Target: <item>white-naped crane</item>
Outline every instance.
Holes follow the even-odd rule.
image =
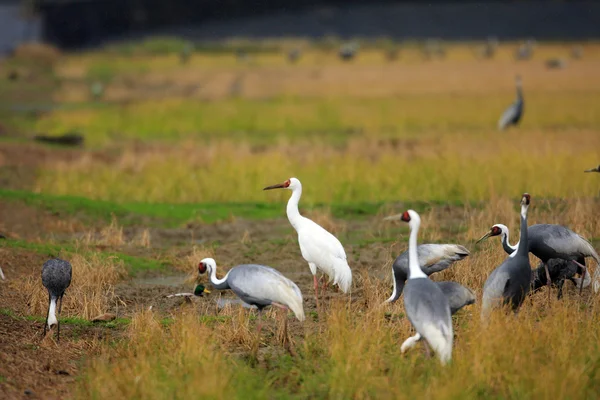
[[[417,253],[419,265],[422,271],[428,276],[434,273],[442,271],[448,268],[456,262],[466,258],[471,253],[463,246],[455,244],[422,244],[417,246]],[[409,254],[408,250],[398,256],[395,260],[392,266],[393,292],[386,302],[393,302],[397,300],[402,293],[405,282],[409,274]],[[402,218],[402,213],[385,218],[384,220],[389,221],[398,220]]]
[[[293,177],[282,183],[268,186],[262,190],[283,189],[291,190],[292,194],[287,204],[286,211],[289,221],[297,232],[299,244],[302,256],[307,261],[313,277],[316,303],[318,310],[318,283],[316,275],[318,269],[327,275],[334,285],[338,285],[339,289],[345,293],[349,293],[352,282],[352,272],[348,264],[345,251],[339,240],[332,234],[313,221],[301,215],[298,209],[298,205],[302,192],[302,184],[297,178]]]
[[[273,268],[264,265],[250,264],[239,265],[230,269],[222,279],[218,279],[216,275],[216,261],[212,258],[204,258],[198,265],[199,274],[208,273],[211,284],[216,290],[232,290],[243,302],[257,307],[259,311],[259,321],[257,330],[259,338],[262,327],[262,310],[268,306],[274,306],[284,310],[290,309],[299,321],[305,321],[305,316],[303,306],[303,298],[300,290],[295,283]],[[287,317],[284,317],[284,332],[287,341]]]
[[[401,351],[404,352],[422,338],[431,346],[443,365],[451,361],[453,341],[453,331],[450,305],[446,296],[440,287],[430,280],[419,266],[417,251],[417,239],[420,222],[420,217],[413,209],[403,212],[401,219],[409,224],[411,231],[409,239],[409,276],[404,289],[404,304],[407,317],[417,332],[417,334],[408,338],[401,346]]]
[[[589,172],[600,172],[600,165],[596,166],[598,167],[588,169],[583,172],[587,172],[585,173]]]
[[[512,125],[518,125],[522,117],[524,109],[524,101],[522,91],[522,83],[521,79],[518,74],[515,79],[516,85],[516,89],[517,97],[514,103],[509,106],[503,113],[498,122],[498,129],[503,130]]]
[[[529,194],[525,193],[522,197],[521,204],[521,223],[520,240],[521,246],[506,259],[501,265],[494,269],[484,284],[482,304],[482,318],[485,319],[492,309],[502,305],[509,304],[515,312],[518,310],[530,289],[531,281],[531,268],[528,256],[528,242],[527,213],[531,198]]]
[[[581,268],[580,272],[582,276],[579,287],[581,292],[586,281],[585,277],[586,273],[585,258],[592,257],[600,266],[600,258],[598,254],[591,244],[584,238],[570,229],[561,225],[551,224],[537,224],[528,227],[528,250],[542,261],[546,267],[547,279],[546,281],[549,286],[552,281],[547,265],[548,261],[552,259],[560,259],[574,262]],[[502,246],[507,253],[511,254],[520,247],[521,241],[514,245],[509,244],[509,230],[504,224],[495,224],[477,243],[493,236],[501,236]],[[593,281],[593,286],[596,293],[600,288],[600,278],[599,274],[600,268],[596,268]]]
[[[57,328],[57,341],[60,341],[60,325],[56,314],[60,315],[62,307],[62,300],[66,289],[70,286],[72,278],[72,265],[67,261],[58,258],[48,260],[43,264],[41,277],[43,286],[47,289],[49,298],[49,303],[46,321],[44,325],[44,337],[47,329],[51,330],[55,325]],[[57,310],[57,302],[58,304],[58,313]]]

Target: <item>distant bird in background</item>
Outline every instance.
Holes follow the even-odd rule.
[[[341,60],[346,61],[350,61],[355,58],[358,52],[359,47],[357,43],[353,42],[349,43],[347,43],[342,45],[340,49],[338,54]]]
[[[517,49],[515,53],[515,59],[518,60],[528,60],[532,57],[535,45],[536,45],[536,41],[533,39],[528,39],[527,41],[520,45]]]
[[[72,267],[69,262],[61,259],[51,259],[44,263],[42,269],[42,282],[48,291],[49,299],[49,304],[46,321],[44,327],[44,335],[45,337],[47,328],[51,330],[56,324],[57,328],[57,341],[60,341],[60,325],[57,316],[56,308],[58,303],[58,315],[60,315],[62,304],[62,300],[66,289],[70,286],[72,277]]]
[[[292,194],[287,204],[286,210],[287,216],[291,224],[297,232],[299,244],[302,256],[307,261],[314,280],[314,284],[316,304],[318,310],[318,283],[316,275],[318,268],[329,277],[329,281],[333,280],[333,284],[338,286],[342,292],[348,293],[352,283],[352,273],[347,261],[345,250],[339,240],[329,232],[313,221],[299,214],[298,205],[302,192],[302,183],[297,179],[292,177],[284,182],[266,187],[262,190],[283,189],[291,190]]]
[[[478,55],[482,58],[490,59],[493,58],[499,46],[499,42],[497,38],[495,37],[488,37],[483,47],[479,50]]]
[[[585,170],[584,172],[600,172],[600,165],[597,166],[597,167]]]
[[[298,48],[294,48],[290,50],[287,55],[288,61],[291,63],[296,63],[300,58],[302,54],[301,50]]]
[[[439,39],[428,39],[424,44],[422,51],[423,55],[425,59],[436,59],[434,58],[444,59],[446,55],[446,52]]]
[[[549,69],[562,69],[566,67],[567,65],[566,60],[559,58],[553,58],[546,60],[545,66]]]
[[[580,45],[575,45],[577,46],[573,46],[571,50],[571,58],[576,59],[581,59],[583,56],[583,47]]]
[[[510,255],[502,264],[492,271],[484,285],[482,303],[482,319],[485,319],[494,308],[503,305],[510,305],[514,311],[517,311],[520,307],[530,289],[531,281],[531,268],[528,256],[528,237],[527,214],[528,208],[530,204],[530,195],[526,193],[522,196],[521,205],[521,220],[520,245],[517,250]]]
[[[407,317],[417,332],[414,336],[408,338],[401,346],[401,351],[404,352],[423,337],[432,348],[444,366],[451,360],[453,343],[453,331],[450,305],[441,288],[429,279],[419,266],[417,251],[417,238],[420,225],[420,217],[414,210],[407,210],[402,215],[402,220],[409,223],[411,231],[409,239],[409,277],[406,283],[404,293],[404,304]]]
[[[98,81],[95,82],[90,85],[90,93],[92,96],[94,100],[98,100],[102,98],[104,93],[105,88],[103,83]]]
[[[189,60],[191,57],[194,48],[193,44],[188,42],[189,43],[185,43],[179,54],[181,64],[186,64]]]
[[[595,250],[587,240],[567,227],[554,224],[538,224],[528,227],[528,251],[535,255],[545,264],[552,259],[562,259],[568,261],[572,261],[579,265],[582,276],[584,278],[586,273],[585,257],[593,257],[600,266],[600,258]],[[513,246],[509,242],[509,230],[504,224],[495,224],[477,243],[482,241],[489,237],[496,236],[501,236],[502,246],[507,253],[511,254],[520,247],[520,242]],[[594,288],[596,292],[600,289],[600,277],[599,272],[600,268],[597,268],[594,278]],[[586,282],[585,278],[580,280],[580,292]],[[553,281],[548,278],[550,274],[548,270],[546,283]]]
[[[522,91],[522,83],[521,79],[518,74],[515,79],[516,83],[516,89],[517,97],[516,101],[507,108],[502,115],[498,122],[498,129],[501,130],[507,129],[506,128],[511,125],[517,125],[520,121],[522,117],[524,108],[524,101]]]

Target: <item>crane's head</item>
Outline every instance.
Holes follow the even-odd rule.
[[[282,183],[276,184],[263,188],[263,190],[282,189],[288,189],[293,190],[297,188],[301,188],[301,184],[299,180],[293,177],[289,179]]]
[[[524,193],[522,197],[521,204],[521,205],[525,206],[529,206],[530,205],[530,201],[531,197],[528,193]]]
[[[415,223],[420,223],[420,218],[417,212],[413,210],[408,210],[404,212],[403,213],[390,216],[389,216],[383,219],[387,221],[401,220],[405,222],[408,222],[411,226]]]
[[[214,259],[212,258],[206,258],[202,260],[201,260],[199,264],[198,265],[198,270],[199,274],[203,274],[206,272],[210,273],[215,270],[216,270],[216,263]]]
[[[490,237],[497,236],[504,234],[507,234],[508,230],[508,229],[505,225],[501,224],[496,224],[491,227],[491,228],[486,234],[479,239],[476,243],[479,243]]]

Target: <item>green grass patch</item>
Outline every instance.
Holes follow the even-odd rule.
[[[126,318],[117,318],[112,321],[105,321],[95,322],[79,317],[60,317],[61,324],[74,325],[72,326],[89,327],[96,326],[108,328],[120,328],[129,325],[132,319]],[[18,315],[11,309],[0,309],[0,314],[16,319],[35,322],[45,322],[45,317],[29,315],[22,316]]]

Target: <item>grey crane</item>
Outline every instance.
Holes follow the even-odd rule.
[[[568,280],[572,282],[576,288],[580,286],[579,279],[574,277],[575,275],[582,272],[581,268],[574,262],[561,259],[551,259],[546,263],[540,262],[537,268],[533,270],[531,290],[535,291],[547,285],[548,281],[546,273],[546,266],[548,267],[551,285],[558,288],[558,293],[557,297],[559,300],[562,296],[562,291],[565,281]],[[582,284],[584,288],[589,285],[591,281],[589,274],[585,274],[584,282]]]
[[[44,325],[44,335],[45,337],[47,328],[51,330],[56,324],[57,328],[57,341],[60,341],[60,325],[56,315],[57,302],[59,303],[58,308],[58,315],[60,315],[62,304],[62,300],[66,289],[70,286],[72,277],[72,267],[69,262],[61,259],[50,259],[43,264],[42,271],[42,283],[48,291],[49,299],[49,304],[46,321]]]
[[[518,60],[528,60],[532,57],[535,45],[536,45],[536,41],[533,39],[528,39],[528,40],[521,44],[517,49],[515,53],[515,59]]]
[[[358,44],[354,42],[350,42],[352,43],[346,43],[341,46],[338,54],[341,60],[346,61],[351,61],[357,55],[359,48]]]
[[[418,260],[421,270],[428,276],[434,273],[442,271],[448,268],[455,262],[463,259],[470,254],[466,248],[460,245],[452,244],[422,244],[417,246],[417,250]],[[392,294],[386,302],[394,302],[400,297],[409,274],[409,252],[405,251],[397,257],[392,266],[393,280],[394,285]],[[401,219],[402,214],[399,214],[384,218],[388,221]]]
[[[199,274],[208,272],[212,286],[218,290],[231,289],[243,302],[258,307],[260,321],[258,325],[258,335],[262,327],[262,310],[270,305],[285,309],[291,309],[299,321],[304,321],[303,298],[300,290],[296,284],[271,267],[254,264],[247,264],[235,266],[228,271],[224,278],[220,279],[216,278],[216,261],[211,258],[204,258],[199,264],[198,268]],[[287,333],[287,317],[284,321],[285,330]]]
[[[498,129],[503,130],[512,125],[517,125],[520,121],[522,117],[524,109],[524,101],[522,91],[522,83],[521,79],[518,74],[515,79],[516,85],[516,89],[517,97],[516,101],[507,108],[504,112],[500,118],[498,122]]]
[[[585,262],[585,257],[593,257],[600,266],[600,258],[595,250],[587,240],[578,234],[563,226],[554,224],[537,224],[528,227],[528,250],[542,261],[547,266],[549,259],[560,259],[574,262],[581,268],[580,272],[583,279],[580,280],[580,291],[582,290],[585,280],[586,269]],[[520,242],[513,246],[509,242],[509,229],[504,225],[500,224],[496,224],[483,237],[478,240],[478,243],[492,236],[501,236],[503,248],[509,255],[519,248]],[[594,277],[594,290],[597,292],[600,287],[600,277],[598,274],[599,268],[597,268]],[[548,269],[547,274],[547,283],[551,284],[551,277]]]
[[[414,336],[408,338],[401,346],[401,351],[405,351],[423,337],[433,349],[443,366],[450,361],[452,356],[453,332],[450,305],[441,288],[429,279],[419,266],[417,250],[417,237],[420,224],[420,217],[413,209],[403,212],[401,219],[409,224],[411,232],[409,239],[409,277],[404,288],[404,304],[407,317],[417,332]]]
[[[288,61],[291,63],[296,63],[300,58],[302,54],[302,52],[300,48],[294,48],[290,50],[289,50],[287,54]]]
[[[521,217],[520,245],[518,249],[509,256],[501,265],[494,269],[486,281],[484,285],[482,304],[482,318],[485,319],[491,310],[496,307],[503,304],[510,304],[514,311],[518,310],[530,289],[531,279],[531,268],[528,256],[528,242],[527,213],[530,202],[530,194],[524,193],[521,202]]]
[[[600,165],[597,166],[597,167],[585,170],[584,172],[600,172]]]

